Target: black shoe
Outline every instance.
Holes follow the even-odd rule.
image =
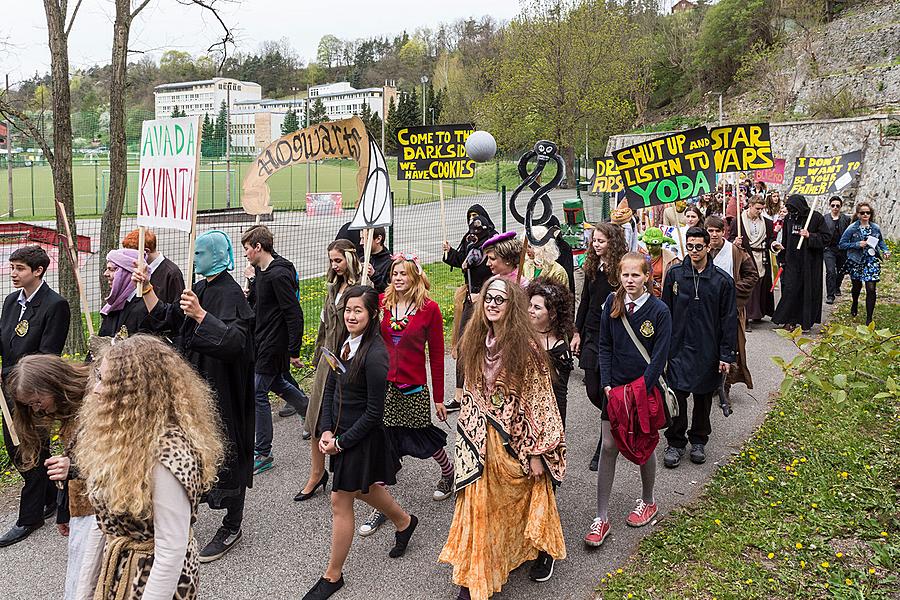
[[[668,468],[675,468],[679,466],[681,458],[682,458],[685,452],[683,448],[679,448],[668,446],[665,451],[664,456],[664,466]]]
[[[529,577],[532,581],[539,582],[544,582],[550,579],[552,576],[554,564],[554,559],[547,553],[543,551],[540,551],[538,557],[533,563],[529,571]]]
[[[690,457],[691,462],[697,464],[701,464],[705,463],[706,459],[705,450],[705,444],[691,444]]]
[[[0,538],[0,547],[7,547],[22,541],[43,525],[43,523],[42,524],[22,526],[14,525],[4,534]]]
[[[45,520],[50,518],[55,515],[57,510],[57,506],[55,505],[49,505],[45,506],[43,516]]]
[[[593,472],[597,472],[598,471],[599,463],[599,455],[595,454],[592,458],[589,465],[589,470]]]
[[[219,559],[232,549],[242,537],[242,532],[239,528],[236,532],[224,527],[220,527],[212,540],[200,551],[198,559],[200,563],[208,563]]]
[[[418,520],[415,515],[411,515],[410,524],[402,531],[397,531],[395,534],[395,546],[390,550],[389,555],[392,558],[397,558],[403,556],[406,550],[411,537],[418,524]]]
[[[458,593],[457,600],[471,600],[471,597],[469,589],[461,586]]]
[[[327,483],[329,478],[329,474],[327,470],[323,474],[322,478],[319,481],[309,493],[302,492],[302,490],[295,495],[293,499],[298,502],[307,500],[311,498],[315,495],[318,488],[322,486],[323,492],[326,490]]]
[[[289,417],[297,414],[296,408],[290,404],[285,404],[285,406],[281,408],[278,412],[278,417]]]
[[[336,581],[332,582],[322,577],[318,581],[306,594],[303,598],[303,600],[326,600],[343,587],[344,583],[343,575]]]
[[[833,296],[827,296],[825,302],[825,303],[830,305],[835,303],[835,297]]]
[[[452,399],[449,401],[444,403],[445,409],[447,413],[456,412],[460,411],[460,403],[454,399]]]
[[[850,311],[850,315],[855,318],[858,314],[858,305],[854,302],[851,306]]]
[[[834,296],[841,296],[842,294],[840,290],[836,290],[838,291],[835,291]]]

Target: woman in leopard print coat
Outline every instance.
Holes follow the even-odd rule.
[[[212,486],[223,455],[221,433],[209,387],[169,345],[154,337],[138,335],[112,345],[95,370],[97,382],[92,394],[88,395],[80,412],[75,461],[86,483],[99,527],[92,532],[86,550],[76,597],[80,600],[189,600],[198,597],[198,551],[191,529],[202,494]]]

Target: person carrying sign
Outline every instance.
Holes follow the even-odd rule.
[[[229,450],[214,487],[204,498],[211,509],[223,509],[227,511],[222,524],[213,538],[200,552],[199,562],[210,562],[224,556],[241,538],[246,489],[252,487],[255,431],[253,313],[240,286],[228,272],[234,265],[233,249],[229,238],[223,231],[211,230],[197,237],[195,255],[195,272],[204,277],[183,293],[178,304],[166,304],[160,301],[149,281],[146,268],[136,271],[132,277],[135,283],[144,287],[143,301],[149,314],[143,325],[153,332],[174,334],[180,352],[206,381],[215,394],[220,419]]]
[[[814,324],[821,322],[823,282],[823,252],[831,237],[831,233],[819,211],[811,211],[805,197],[797,193],[788,198],[786,204],[788,213],[782,231],[783,252],[779,256],[779,262],[783,268],[781,279],[781,298],[772,318],[773,323],[790,327],[800,324],[803,331],[809,331]]]
[[[4,387],[8,375],[22,357],[32,354],[61,354],[68,334],[70,315],[69,302],[48,286],[43,279],[51,260],[44,249],[37,245],[22,247],[12,252],[9,257],[10,275],[13,286],[18,289],[6,297],[0,317],[0,358],[2,362],[2,376]],[[52,515],[56,507],[56,489],[49,481],[44,461],[50,457],[49,436],[42,438],[39,458],[32,468],[21,469],[13,439],[4,418],[2,429],[6,450],[24,479],[24,484],[20,497],[18,518],[15,524],[0,537],[0,547],[6,547],[23,540],[44,524],[44,520]]]

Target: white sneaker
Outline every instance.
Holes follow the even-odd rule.
[[[377,510],[373,510],[373,511],[367,520],[358,528],[358,534],[362,536],[368,536],[373,534],[379,529],[381,525],[385,523],[386,519],[385,515]]]

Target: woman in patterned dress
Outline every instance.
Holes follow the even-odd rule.
[[[890,254],[879,227],[874,221],[874,209],[870,203],[863,201],[858,204],[851,224],[844,232],[840,239],[839,248],[847,251],[845,266],[851,278],[852,305],[850,311],[852,316],[857,316],[859,296],[864,285],[866,290],[866,324],[872,323],[877,293],[876,289],[877,283],[880,279],[880,263],[882,258],[889,258]],[[869,237],[876,239],[874,245],[869,244]]]
[[[410,456],[420,459],[433,458],[441,468],[441,476],[432,497],[436,501],[442,501],[453,494],[453,468],[445,450],[447,433],[432,423],[431,404],[433,399],[438,419],[446,422],[447,413],[444,403],[444,352],[443,319],[439,305],[429,297],[430,283],[415,254],[397,254],[393,255],[390,270],[390,283],[380,298],[382,313],[380,332],[390,358],[390,363],[384,409],[384,426],[399,457]],[[363,536],[372,535],[384,522],[385,516],[375,509],[358,531]],[[426,362],[430,365],[434,394],[429,391]]]
[[[94,370],[96,384],[80,411],[74,463],[85,480],[89,498],[96,512],[99,529],[92,529],[86,548],[76,597],[80,600],[170,600],[192,600],[198,596],[198,549],[191,529],[202,494],[211,488],[223,457],[223,445],[213,397],[207,385],[172,347],[155,337],[138,334],[110,347]]]
[[[460,586],[458,598],[483,600],[500,591],[510,572],[528,560],[534,560],[529,576],[536,581],[546,581],[552,574],[553,560],[565,558],[565,545],[553,485],[564,477],[565,465],[565,440],[561,418],[554,398],[547,357],[528,319],[526,294],[518,285],[502,276],[495,276],[484,285],[482,297],[461,341],[461,355],[465,363],[465,388],[457,426],[455,473],[457,496],[453,521],[439,560],[453,565],[453,582]]]

